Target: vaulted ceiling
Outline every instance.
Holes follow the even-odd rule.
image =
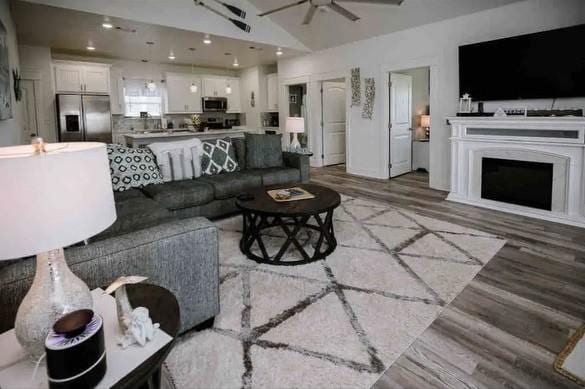
[[[284,57],[288,57],[436,22],[523,0],[405,0],[401,6],[350,3],[343,0],[335,0],[361,18],[354,23],[333,12],[317,11],[311,24],[303,26],[302,21],[310,5],[306,3],[268,16],[258,18],[258,14],[299,0],[222,0],[246,10],[246,22],[252,26],[252,31],[248,33],[242,31],[229,22],[187,0],[11,0],[20,43],[47,46],[56,52],[134,60],[143,59],[147,55],[145,41],[155,41],[151,59],[158,62],[169,62],[167,57],[171,49],[177,57],[177,63],[190,63],[195,59],[197,65],[229,67],[233,57],[225,56],[227,52],[238,58],[242,68],[259,64],[276,62],[276,48],[284,48]],[[137,32],[105,31],[100,27],[104,18],[109,18],[119,25]],[[204,33],[212,34],[214,45],[204,47],[201,42]],[[95,52],[89,53],[84,50],[89,40],[96,46]],[[224,8],[215,1],[205,1],[210,5],[225,12]],[[196,47],[196,53],[188,51],[188,47]]]

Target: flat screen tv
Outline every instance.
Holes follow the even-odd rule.
[[[459,47],[459,87],[461,96],[468,92],[475,101],[530,99],[574,97],[585,97],[585,51],[583,47],[585,40],[585,24],[572,27],[474,44]]]

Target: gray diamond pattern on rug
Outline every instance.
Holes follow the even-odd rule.
[[[299,266],[282,266],[260,265],[247,259],[239,250],[238,242],[241,236],[241,216],[215,222],[220,230],[220,294],[221,310],[212,329],[187,334],[180,339],[167,360],[170,371],[178,388],[325,388],[346,387],[369,388],[435,319],[446,305],[450,303],[506,242],[495,236],[370,200],[342,196],[342,205],[334,212],[334,226],[339,246],[326,260]],[[284,239],[280,230],[267,231],[266,242],[273,242],[273,252]],[[315,235],[308,233],[302,242],[309,247],[315,243]],[[292,248],[284,255],[290,258],[298,254]]]

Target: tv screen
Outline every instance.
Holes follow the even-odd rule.
[[[459,47],[459,87],[461,95],[469,93],[474,101],[576,97],[585,97],[585,51],[582,46],[585,41],[585,24],[572,27],[480,43]]]

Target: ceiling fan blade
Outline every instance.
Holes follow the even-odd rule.
[[[258,14],[259,17],[265,16],[279,11],[283,10],[299,5],[303,4],[308,2],[310,0],[300,0],[293,3],[283,6],[276,8],[272,10],[268,11]]]
[[[405,0],[339,0],[337,1],[348,2],[359,3],[370,4],[391,5],[397,5],[397,6],[401,5],[404,1]]]
[[[330,1],[332,2],[327,6],[329,7],[334,11],[340,14],[350,20],[355,22],[356,21],[360,19],[359,17],[351,12],[345,8],[339,5],[334,1]]]
[[[220,0],[213,0],[216,2],[222,5],[232,13],[238,17],[244,19],[246,16],[246,11],[243,10],[235,6],[226,3]]]
[[[303,21],[303,25],[307,25],[311,22],[318,7],[315,5],[311,4],[309,9]]]

